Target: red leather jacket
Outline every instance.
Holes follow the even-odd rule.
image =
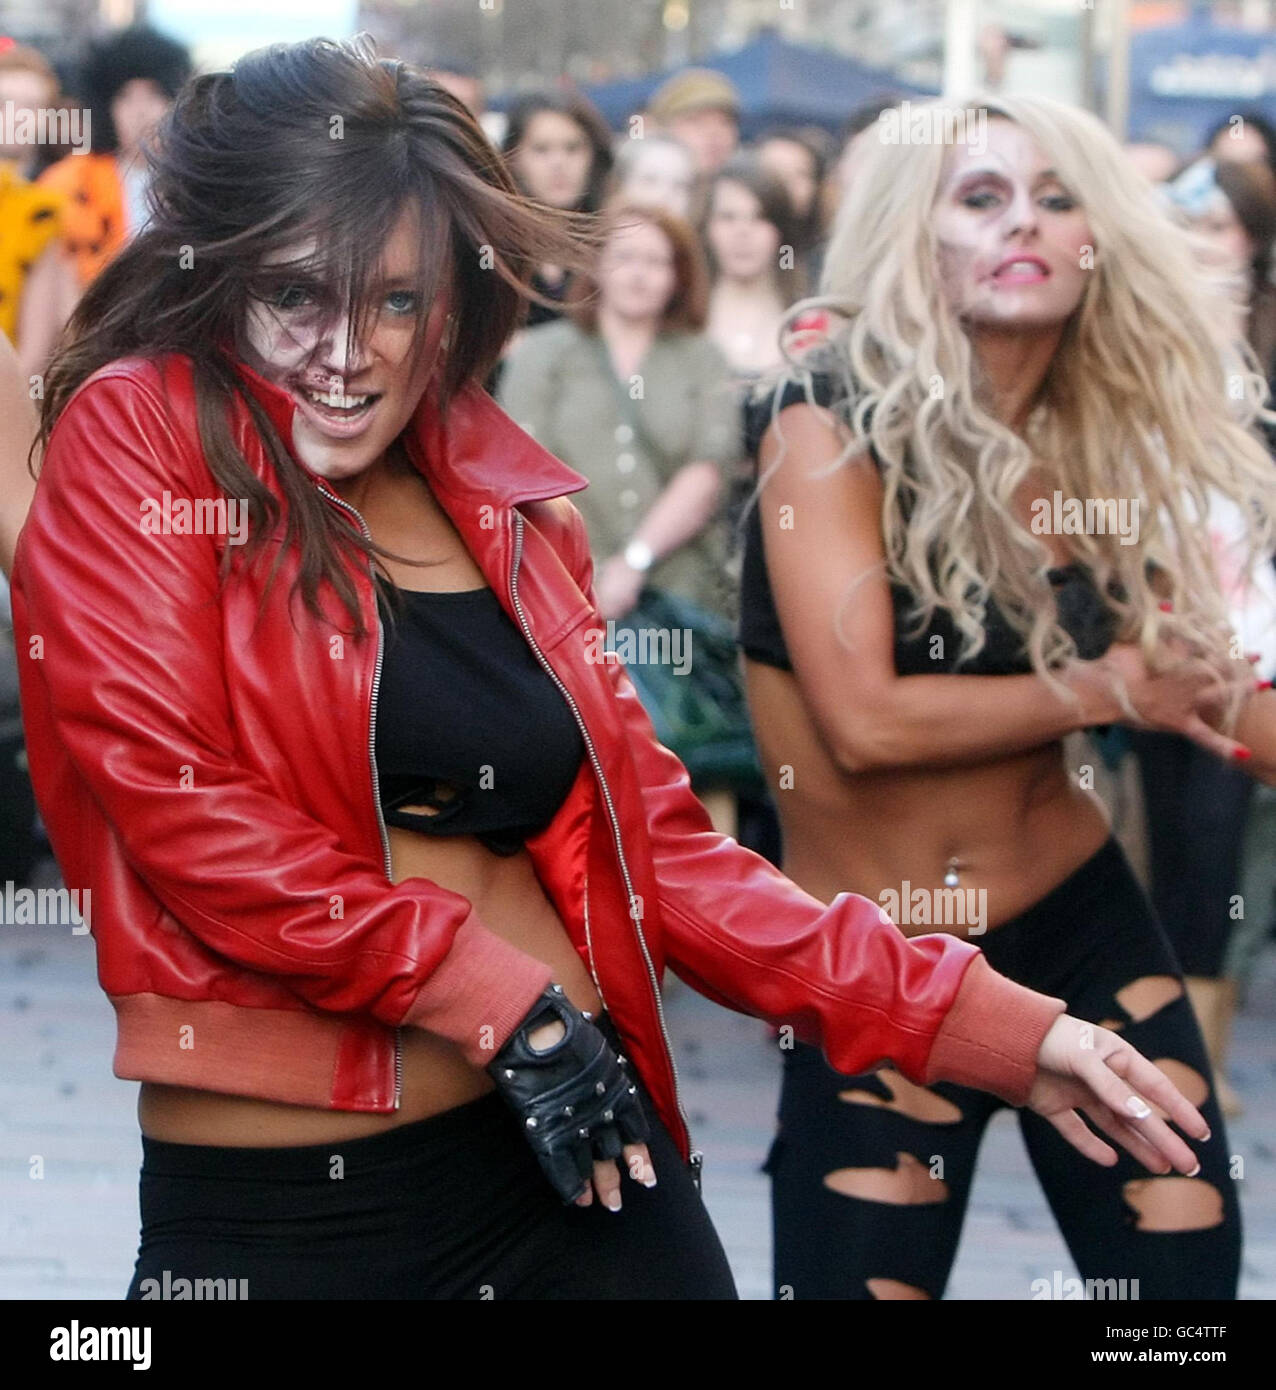
[[[421,1027],[452,1039],[476,1066],[489,1062],[551,977],[547,967],[485,927],[465,897],[420,877],[393,884],[371,753],[382,646],[370,574],[352,569],[370,636],[355,642],[287,600],[298,561],[276,543],[219,589],[218,562],[227,535],[182,533],[183,502],[221,497],[201,452],[188,359],[113,362],[81,387],[58,420],[17,552],[12,590],[30,768],[42,814],[68,887],[89,890],[100,980],[118,1014],[115,1075],[319,1107],[390,1113],[400,1102],[400,1028]],[[567,496],[586,481],[537,444],[474,384],[453,397],[445,428],[429,392],[405,432],[409,451],[490,584],[577,716],[589,755],[554,821],[527,845],[537,873],[684,1157],[692,1153],[659,993],[666,965],[714,1001],[785,1025],[850,1074],[889,1058],[912,1081],[976,1084],[1021,1104],[1032,1082],[1039,1043],[1063,1005],[994,974],[976,947],[945,933],[907,940],[871,901],[845,892],[826,907],[734,840],[715,834],[679,760],[659,743],[622,665],[599,661],[587,534]],[[238,400],[228,407],[247,464],[283,499],[248,410]],[[291,451],[292,400],[286,392],[239,367]],[[359,515],[313,474],[318,491],[357,526]],[[167,535],[141,524],[158,507],[172,524]],[[280,569],[259,619],[265,572],[276,559]]]

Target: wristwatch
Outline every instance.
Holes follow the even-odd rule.
[[[639,573],[643,573],[649,570],[655,559],[654,552],[649,544],[639,539],[632,539],[622,552],[622,557],[627,566]]]

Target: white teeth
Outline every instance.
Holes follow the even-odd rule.
[[[307,389],[305,393],[313,402],[332,408],[349,410],[359,407],[365,404],[372,398],[368,395],[349,396],[339,393],[320,393]]]
[[[1041,273],[1042,268],[1034,262],[1016,261],[1004,267],[1000,273],[1020,272],[1037,273]]]

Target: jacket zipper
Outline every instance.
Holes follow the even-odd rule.
[[[607,1007],[601,984],[595,967],[589,916],[589,910],[588,889],[589,885],[588,866],[586,866],[584,881],[584,925],[590,972],[604,1009]]]
[[[384,868],[386,879],[393,883],[393,868],[387,828],[381,810],[379,780],[375,757],[375,739],[377,700],[384,656],[384,634],[379,613],[376,613],[378,644],[371,691],[368,745],[369,763],[374,806],[383,853]],[[395,1074],[393,1108],[397,1111],[401,1106],[403,1074],[402,1029],[395,1027]],[[359,512],[350,504],[319,486],[321,495],[351,514],[356,520],[365,538],[371,542],[371,533]],[[375,584],[370,560],[369,574]]]
[[[540,664],[556,685],[571,709],[580,729],[606,803],[613,837],[630,907],[630,913],[646,967],[674,1085],[674,1097],[688,1140],[690,1162],[698,1188],[703,1155],[692,1146],[689,1122],[681,1099],[679,1078],[654,967],[640,923],[640,915],[634,910],[637,899],[625,858],[618,820],[613,800],[596,749],[577,704],[541,651],[530,630],[517,591],[517,577],[522,553],[524,517],[514,508],[515,544],[510,580],[511,599],[526,638]]]

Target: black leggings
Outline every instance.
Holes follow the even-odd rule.
[[[1213,1138],[1195,1146],[1203,1167],[1196,1179],[1153,1176],[1120,1148],[1118,1165],[1107,1169],[1078,1154],[1046,1120],[1024,1109],[1019,1120],[1031,1161],[1082,1279],[1138,1281],[1137,1298],[1234,1299],[1242,1235],[1222,1118],[1210,1086],[1206,1054],[1171,950],[1117,842],[1111,838],[1094,856],[1029,910],[979,939],[990,965],[1013,980],[1066,1000],[1071,1014],[1112,1027],[1148,1058],[1161,1063],[1206,1118]],[[848,1077],[830,1070],[817,1049],[799,1044],[785,1053],[778,1133],[765,1166],[772,1178],[775,1296],[793,1298],[942,1297],[957,1248],[979,1146],[988,1120],[1004,1103],[985,1092],[945,1083],[915,1088],[893,1070]]]
[[[1240,890],[1244,833],[1256,783],[1243,769],[1230,765],[1186,737],[1134,729],[1128,733],[1140,770],[1148,832],[1152,904],[1187,976],[1220,978],[1228,944],[1236,920],[1234,910]]]
[[[737,1295],[727,1260],[691,1175],[640,1082],[639,1091],[652,1131],[649,1146],[658,1182],[649,1190],[622,1174],[622,1210],[612,1214],[595,1198],[589,1209],[563,1205],[542,1175],[513,1115],[495,1092],[424,1120],[358,1140],[310,1146],[261,1148],[184,1145],[143,1139],[140,1250],[127,1298],[172,1297],[179,1281],[226,1280],[229,1296],[253,1299],[735,1299]],[[621,1045],[606,1014],[597,1021],[618,1051]]]

